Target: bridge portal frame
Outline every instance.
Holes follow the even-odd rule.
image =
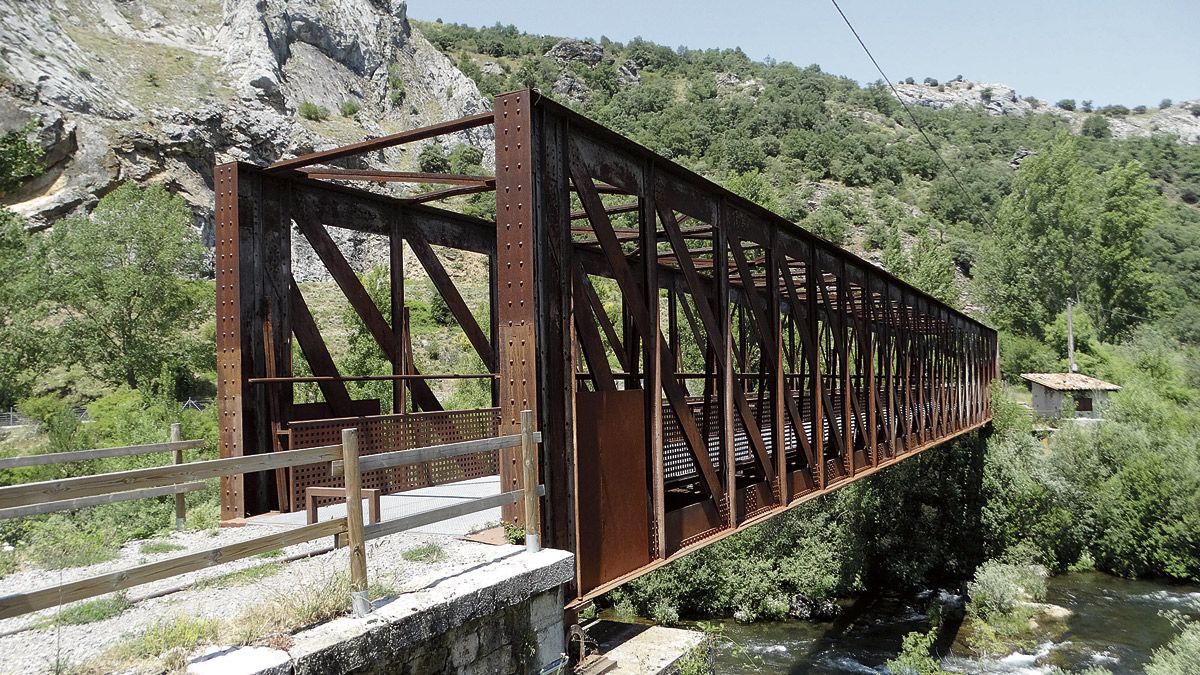
[[[484,332],[460,303],[448,303],[497,380],[493,392],[500,434],[515,432],[521,410],[532,409],[543,436],[544,542],[577,554],[575,604],[721,538],[990,422],[989,385],[997,376],[996,332],[822,238],[543,96],[525,89],[497,96],[493,111],[258,167],[234,163],[217,168],[218,371],[222,456],[271,451],[288,421],[288,395],[271,399],[260,380],[292,377],[287,307],[292,307],[287,234],[293,226],[334,225],[390,238],[393,289],[403,287],[403,260],[394,253],[403,239],[482,253],[491,261],[491,323]],[[331,166],[344,158],[489,124],[495,129],[495,177],[432,175]],[[394,381],[422,387],[403,355],[403,292],[387,320],[356,304],[393,362]],[[442,198],[495,190],[495,224],[427,204]],[[223,517],[242,517],[248,495],[268,495],[271,477],[250,476],[224,485]],[[394,198],[347,185],[348,181],[397,181],[451,184],[416,198]],[[521,488],[521,469],[512,451],[501,453],[499,469],[504,490]],[[412,389],[414,406],[433,411],[441,404]],[[330,383],[329,391],[352,415],[356,404]],[[355,303],[353,284],[339,263],[340,283]]]

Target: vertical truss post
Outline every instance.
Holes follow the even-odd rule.
[[[533,150],[533,109],[529,92],[501,95],[495,102],[497,237],[499,308],[500,434],[519,434],[521,410],[531,410],[536,418],[541,416],[537,393],[538,373],[534,278],[535,206],[536,199],[532,158]],[[499,452],[502,492],[522,488],[519,452],[509,448]],[[505,522],[520,522],[520,510],[512,506],[501,509]]]
[[[782,280],[781,263],[787,265],[786,257],[779,254],[777,245],[770,245],[766,257],[766,281],[769,303],[767,315],[770,321],[770,339],[774,345],[772,361],[769,365],[771,393],[772,446],[775,452],[775,462],[776,504],[786,504],[790,502],[785,426],[787,422],[784,399],[786,392],[784,359],[783,316],[780,286]],[[793,430],[798,439],[804,432],[803,428]]]
[[[401,221],[405,214],[401,211],[392,216],[389,234],[389,244],[390,264],[389,268],[390,298],[390,321],[395,337],[395,358],[391,360],[392,375],[407,375],[407,364],[405,360],[405,316],[403,241]],[[406,412],[406,382],[400,378],[392,381],[393,399],[392,413],[402,413]]]
[[[642,265],[642,284],[649,313],[649,323],[655,334],[647,334],[643,340],[644,386],[646,430],[646,447],[649,453],[651,510],[651,557],[666,557],[665,502],[665,468],[664,464],[662,387],[663,373],[663,340],[661,336],[660,299],[658,272],[657,216],[654,195],[655,176],[653,164],[648,161],[643,164],[641,175],[642,194],[638,197],[639,249]],[[673,324],[673,303],[670,304],[672,326]],[[673,362],[669,370],[675,371]]]
[[[720,348],[727,357],[723,359],[714,359],[714,367],[722,369],[717,373],[718,411],[718,426],[720,437],[720,451],[725,489],[726,524],[730,527],[735,527],[738,521],[737,506],[734,409],[733,343],[728,260],[729,253],[724,200],[718,200],[713,217],[713,274],[717,287],[715,307],[717,315]]]

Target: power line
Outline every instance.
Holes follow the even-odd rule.
[[[941,163],[947,170],[963,195],[971,199],[972,195],[960,180],[954,170],[943,157],[915,116],[909,105],[901,97],[898,91],[869,49],[836,0],[830,0],[837,11],[883,79],[887,84],[912,121],[914,125]],[[990,229],[995,230],[990,217],[986,211],[986,205],[978,197],[973,200],[985,209],[981,212]]]

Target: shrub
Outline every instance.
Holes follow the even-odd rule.
[[[418,156],[418,166],[420,171],[430,173],[448,173],[451,169],[451,164],[442,146],[437,143],[430,143],[423,148]]]
[[[1076,108],[1076,103],[1074,99],[1060,99],[1055,105],[1059,108],[1068,111],[1074,111]]]
[[[654,605],[650,613],[650,618],[656,623],[661,625],[670,626],[677,624],[680,618],[678,609],[672,605],[664,602],[659,602]]]
[[[1146,113],[1148,108],[1144,105],[1136,105],[1132,110],[1133,114],[1141,115]]]
[[[1081,128],[1081,134],[1088,137],[1099,139],[1111,138],[1111,131],[1108,120],[1100,115],[1093,115],[1087,118]]]
[[[913,77],[907,77],[904,81],[905,84],[911,85],[915,84],[915,81]]]
[[[1145,668],[1146,675],[1191,675],[1200,671],[1200,621],[1190,620],[1179,611],[1171,611],[1165,614],[1180,633],[1165,645],[1155,650],[1150,661]]]
[[[991,102],[993,96],[993,92],[992,88],[988,87],[981,90],[980,95],[982,101],[986,103]]]
[[[300,116],[311,121],[321,121],[325,120],[329,117],[329,113],[327,109],[310,101],[303,101],[298,105],[297,112]]]
[[[28,179],[41,173],[43,169],[41,162],[43,152],[39,144],[28,139],[37,128],[37,119],[32,119],[23,127],[0,136],[0,193],[10,190]]]
[[[823,206],[804,220],[804,226],[812,232],[836,244],[844,244],[849,235],[851,224],[839,209],[828,206]]]
[[[356,101],[351,100],[347,100],[342,102],[339,108],[340,114],[344,117],[353,117],[360,111],[361,107]]]
[[[1164,109],[1169,108],[1173,105],[1173,101],[1169,98],[1165,98],[1160,101],[1159,106],[1160,109]]]
[[[156,88],[161,85],[161,79],[158,73],[151,69],[144,74],[144,80],[147,85]]]
[[[914,631],[909,633],[904,637],[901,651],[896,658],[887,661],[886,666],[887,670],[895,675],[941,675],[945,672],[941,668],[939,662],[931,654],[936,637],[936,630],[931,630],[925,633]]]
[[[1194,116],[1200,117],[1200,104],[1193,104],[1189,109],[1190,113]]]
[[[924,84],[934,87],[938,87],[939,83],[937,79],[930,77],[926,77],[924,80]]]
[[[117,555],[118,545],[111,534],[68,517],[60,515],[55,515],[35,523],[30,529],[28,543],[25,552],[36,565],[48,569],[59,569],[89,565],[112,559]]]
[[[1044,571],[1026,563],[1014,563],[991,560],[982,564],[967,587],[969,598],[967,613],[972,622],[972,630],[966,642],[977,652],[987,655],[1003,652],[1014,639],[1028,632],[1030,619],[1035,615],[1037,609],[1030,603],[1040,601],[1045,597]]]
[[[1081,110],[1085,112],[1093,112],[1093,100],[1083,100],[1080,105]]]
[[[399,64],[394,63],[388,66],[388,77],[389,101],[393,107],[398,107],[403,103],[406,97],[406,91],[404,82]]]

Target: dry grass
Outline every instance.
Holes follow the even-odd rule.
[[[350,585],[348,575],[342,571],[320,575],[288,587],[274,590],[267,601],[249,607],[236,618],[228,621],[216,619],[179,616],[163,621],[141,632],[128,636],[102,656],[79,667],[79,673],[102,673],[132,671],[183,672],[196,649],[205,644],[236,645],[260,644],[284,650],[291,647],[293,633],[347,614],[350,608]],[[373,583],[368,590],[370,598],[376,599],[394,594],[394,589]],[[268,563],[265,567],[280,563]]]

